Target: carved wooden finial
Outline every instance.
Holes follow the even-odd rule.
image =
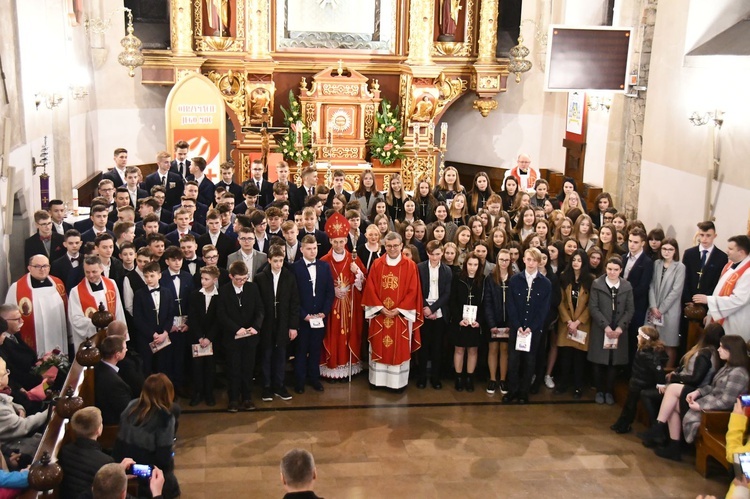
[[[340,76],[342,75],[344,70],[343,67],[343,62],[340,58],[338,61],[338,65],[337,72],[338,76]]]

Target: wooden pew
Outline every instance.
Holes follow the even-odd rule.
[[[696,448],[696,460],[695,465],[696,469],[703,477],[707,477],[708,458],[712,457],[727,470],[731,469],[732,465],[726,461],[726,435],[731,412],[727,411],[704,411],[695,444]]]

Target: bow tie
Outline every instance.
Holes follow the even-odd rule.
[[[94,292],[103,290],[103,282],[99,282],[101,283],[95,284],[90,283],[91,288]]]
[[[44,242],[50,242],[51,240],[51,236],[45,237],[40,236],[41,241]]]
[[[180,277],[179,274],[173,274],[175,275],[171,275],[171,279],[174,280],[178,279]]]
[[[308,267],[314,267],[316,262],[315,261],[311,263],[307,263],[306,266],[306,267],[310,268]]]
[[[158,292],[156,293],[160,292],[160,287],[156,287],[158,288],[154,288],[150,290],[151,293]]]
[[[189,260],[185,260],[187,264],[194,263],[198,262],[197,261],[197,259],[191,259]]]

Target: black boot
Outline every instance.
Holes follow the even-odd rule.
[[[655,450],[656,455],[660,457],[676,461],[681,461],[681,445],[680,440],[674,440],[670,439],[668,444],[664,447],[657,447]]]
[[[626,420],[622,418],[618,418],[618,419],[614,424],[610,426],[610,429],[619,434],[629,433],[632,429],[630,424],[628,424]]]
[[[468,374],[465,379],[465,387],[467,392],[474,392],[474,387],[473,372],[472,374]]]
[[[458,373],[456,373],[455,386],[455,390],[461,393],[464,389],[464,381],[462,375]]]
[[[644,433],[642,441],[644,446],[649,447],[653,447],[657,445],[663,445],[667,440],[667,435],[668,427],[666,423],[658,421]]]

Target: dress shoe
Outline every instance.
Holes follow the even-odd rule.
[[[670,439],[668,444],[664,447],[657,447],[655,450],[656,455],[660,457],[676,461],[681,461],[681,455],[680,440],[672,440]]]
[[[648,429],[643,435],[642,441],[644,446],[648,447],[652,447],[665,444],[667,440],[667,436],[666,436],[668,428],[667,424],[663,422],[658,421]]]
[[[239,404],[236,402],[229,402],[228,406],[227,411],[231,413],[237,413],[239,410]]]
[[[189,403],[189,406],[193,407],[199,405],[201,401],[201,397],[198,395],[194,395],[191,399]]]
[[[243,403],[243,410],[246,411],[252,411],[256,409],[255,405],[254,404],[251,400],[245,400]]]
[[[311,385],[315,391],[322,392],[324,391],[324,388],[322,384],[319,381],[311,383]]]
[[[517,394],[513,393],[507,393],[503,396],[502,400],[502,404],[509,404],[515,402],[518,398]]]
[[[525,405],[529,403],[528,395],[524,394],[520,394],[518,397],[518,404],[523,405]]]
[[[425,389],[426,387],[426,380],[419,380],[416,385],[418,389]]]
[[[461,375],[457,375],[455,381],[455,386],[454,386],[456,391],[461,392],[464,390],[464,381]]]
[[[265,402],[271,402],[273,399],[273,392],[270,387],[264,387],[262,391],[261,401]]]
[[[299,394],[303,394],[305,390],[306,389],[302,386],[295,386],[294,389],[295,393]]]
[[[438,379],[432,379],[431,382],[432,388],[438,390],[442,389],[442,384],[440,380]]]

